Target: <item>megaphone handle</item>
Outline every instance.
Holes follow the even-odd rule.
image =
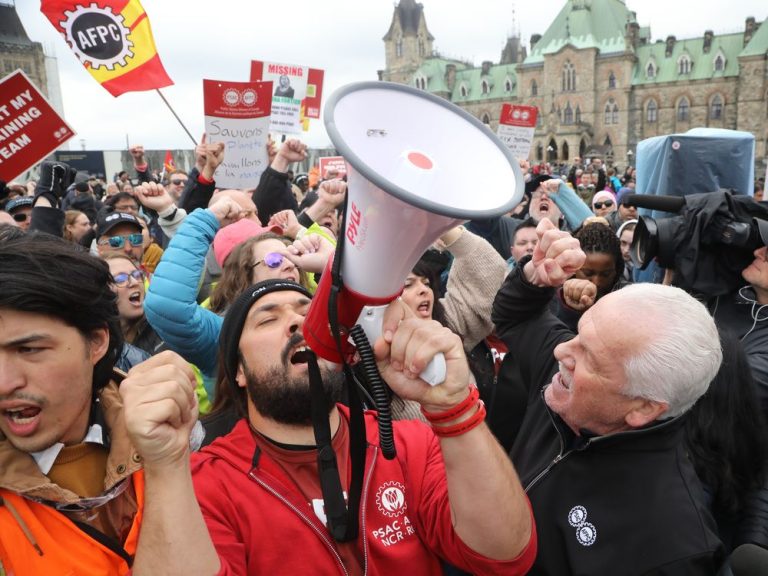
[[[384,312],[387,306],[364,306],[357,321],[362,328],[372,346],[381,335],[382,331]],[[425,369],[419,375],[420,378],[432,386],[438,385],[445,381],[446,373],[446,364],[444,355],[439,352],[430,362]]]

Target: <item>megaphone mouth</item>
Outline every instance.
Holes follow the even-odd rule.
[[[327,132],[337,151],[360,176],[399,200],[426,211],[460,220],[494,218],[512,210],[522,199],[524,188],[522,173],[511,151],[476,118],[457,106],[441,98],[405,85],[385,82],[361,82],[347,85],[334,92],[326,104],[324,115]],[[474,160],[457,149],[474,151]],[[477,195],[478,189],[483,189],[484,195]]]

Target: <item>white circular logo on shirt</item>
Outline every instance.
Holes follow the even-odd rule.
[[[407,507],[404,494],[405,489],[403,485],[397,482],[387,482],[380,486],[376,495],[376,503],[379,510],[382,514],[391,517],[397,517],[403,514]]]

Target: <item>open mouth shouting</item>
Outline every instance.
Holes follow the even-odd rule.
[[[5,420],[9,433],[15,436],[24,437],[32,435],[37,431],[40,421],[41,408],[39,406],[23,403],[14,403],[2,408],[0,412]]]

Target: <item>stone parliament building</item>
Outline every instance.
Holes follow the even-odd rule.
[[[764,175],[768,154],[768,22],[747,18],[742,32],[718,35],[707,29],[700,38],[679,39],[674,36],[652,41],[650,27],[640,25],[623,0],[568,0],[545,33],[531,36],[529,52],[516,35],[508,38],[498,63],[486,61],[479,68],[468,62],[444,58],[432,49],[434,38],[427,28],[424,6],[412,0],[400,0],[394,11],[390,27],[385,36],[385,69],[379,72],[379,79],[407,84],[450,100],[481,120],[495,132],[503,102],[537,106],[539,113],[530,161],[568,162],[577,156],[599,156],[619,166],[632,165],[637,143],[647,137],[684,132],[695,127],[712,127],[746,131],[755,135],[757,175]]]

